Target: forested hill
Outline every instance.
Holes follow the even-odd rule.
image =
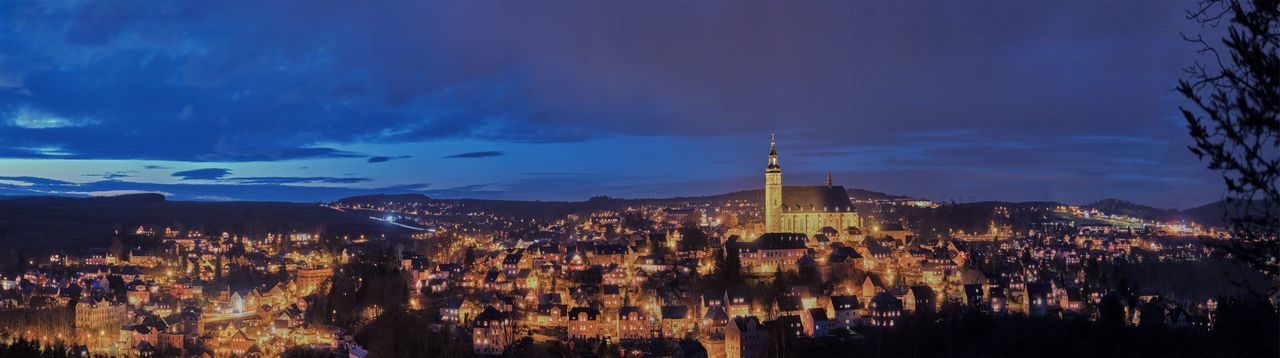
[[[362,233],[396,235],[408,235],[407,229],[371,220],[364,216],[340,212],[314,204],[274,202],[204,202],[168,201],[160,194],[138,194],[100,198],[36,197],[16,197],[0,198],[0,249],[40,253],[55,249],[76,251],[91,247],[105,247],[115,231],[130,232],[140,225],[194,228],[208,233],[227,232],[258,234],[291,232]]]

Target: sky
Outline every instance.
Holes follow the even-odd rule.
[[[840,185],[943,201],[1044,200],[1078,203],[1116,197],[1165,208],[1189,208],[1217,200],[1224,192],[1221,179],[1185,148],[1191,143],[1177,107],[1188,103],[1172,91],[1183,69],[1199,57],[1178,34],[1206,32],[1183,17],[1191,1],[650,1],[387,1],[128,1],[0,1],[0,195],[105,195],[157,191],[177,200],[250,200],[323,201],[368,193],[421,193],[435,197],[580,200],[593,196],[650,197],[714,194],[761,187],[770,134],[776,133],[785,185],[818,185],[829,170]]]

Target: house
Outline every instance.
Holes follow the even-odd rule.
[[[174,332],[164,331],[157,334],[157,351],[176,350],[180,350],[184,349],[185,337],[181,332]]]
[[[238,356],[245,356],[251,348],[255,346],[255,342],[252,340],[242,331],[237,330],[228,341],[227,350],[231,355]]]
[[[813,308],[807,310],[800,316],[803,326],[804,335],[811,337],[825,337],[833,326],[835,322],[829,319],[825,308]]]
[[[621,340],[642,340],[652,338],[650,334],[651,330],[650,320],[644,312],[640,308],[632,306],[627,306],[619,309],[616,336]]]
[[[990,308],[991,314],[1001,315],[1008,312],[1007,300],[1004,289],[1000,287],[991,287],[988,292]]]
[[[749,289],[745,287],[735,287],[726,292],[727,299],[726,302],[726,311],[730,317],[738,317],[751,315],[752,296]]]
[[[770,335],[766,327],[754,316],[734,317],[726,326],[724,348],[726,358],[767,358]]]
[[[711,338],[716,339],[723,338],[725,328],[729,321],[729,317],[723,307],[717,306],[707,309],[707,313],[703,317],[702,325],[701,326]]]
[[[603,292],[602,296],[603,300],[604,308],[608,310],[615,310],[623,306],[623,299],[620,286],[614,285],[604,285],[602,290]]]
[[[507,254],[502,261],[502,270],[512,276],[513,276],[522,269],[531,269],[531,261],[524,255],[522,250],[514,253]]]
[[[1060,299],[1060,305],[1065,312],[1072,314],[1082,314],[1085,308],[1084,301],[1084,297],[1080,288],[1076,287],[1070,287],[1065,290],[1065,294]]]
[[[726,291],[706,290],[702,296],[702,305],[703,311],[707,311],[717,307],[723,308],[725,304]]]
[[[603,277],[603,284],[621,286],[629,284],[629,281],[627,277],[627,270],[621,266],[615,265],[605,266]]]
[[[1049,295],[1050,289],[1047,284],[1035,282],[1029,282],[1024,284],[1025,293],[1024,300],[1027,308],[1026,312],[1028,316],[1037,317],[1048,315]]]
[[[863,260],[863,270],[874,270],[878,267],[877,263],[882,262],[886,262],[891,258],[893,251],[889,248],[880,243],[880,240],[864,240],[864,245],[859,247],[861,256],[871,259]]]
[[[662,335],[665,337],[682,337],[692,329],[692,323],[689,318],[689,311],[687,306],[664,306],[660,308],[661,314],[661,321]]]
[[[851,247],[841,245],[839,246],[834,246],[827,258],[827,270],[824,270],[826,279],[842,279],[850,272],[856,269],[861,269],[865,267],[863,261],[863,256]]]
[[[864,301],[868,301],[877,294],[884,290],[885,285],[882,281],[879,276],[869,274],[864,277],[861,287],[860,299]]]
[[[538,276],[533,274],[531,269],[519,269],[515,276],[516,288],[523,290],[534,290],[538,288]]]
[[[891,238],[897,241],[905,242],[911,235],[909,230],[901,223],[886,223],[874,233],[878,237],[886,237]]]
[[[441,321],[447,324],[457,324],[464,319],[460,315],[460,311],[463,304],[463,299],[454,297],[455,298],[449,298],[443,301],[440,306],[439,311],[441,317]]]
[[[909,287],[903,300],[904,310],[917,314],[923,314],[927,315],[935,312],[937,306],[935,294],[931,287],[922,285]]]
[[[770,273],[778,271],[793,271],[798,269],[797,263],[807,252],[807,236],[802,233],[764,233],[753,242],[737,242],[732,244],[730,249],[738,250],[740,260],[745,270],[758,273]]]
[[[984,290],[982,284],[975,283],[973,284],[965,284],[963,287],[963,291],[966,305],[971,309],[976,310],[981,310],[984,302]]]
[[[799,315],[803,312],[804,308],[801,297],[795,296],[783,296],[777,298],[774,305],[774,308],[778,315]]]
[[[895,326],[901,315],[903,305],[901,300],[889,292],[881,292],[872,298],[868,306],[871,323],[871,325],[879,327],[891,327]]]
[[[570,339],[583,339],[598,338],[603,335],[600,329],[600,310],[590,307],[575,307],[568,312],[568,335]]]
[[[505,312],[501,312],[491,306],[487,306],[476,318],[473,323],[472,330],[473,352],[478,355],[497,355],[502,353],[508,345],[513,343],[516,336],[514,324]]]
[[[543,303],[545,304],[539,304],[538,309],[537,324],[548,327],[566,327],[568,323],[568,306],[563,304]]]
[[[602,244],[600,245],[595,245],[591,261],[594,263],[606,266],[611,265],[622,265],[626,263],[626,257],[628,253],[628,249],[627,246],[619,244]]]
[[[834,324],[839,327],[846,328],[851,328],[862,324],[862,319],[856,311],[861,308],[857,296],[831,296],[830,298]]]

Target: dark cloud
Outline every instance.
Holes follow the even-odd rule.
[[[412,184],[385,186],[366,188],[351,188],[334,185],[314,185],[308,186],[273,184],[191,184],[187,183],[171,184],[126,182],[107,180],[76,184],[53,179],[30,177],[0,177],[0,195],[50,195],[73,196],[94,196],[141,192],[161,192],[173,200],[220,201],[233,200],[288,201],[300,202],[329,201],[350,196],[380,193],[420,193],[428,187],[424,184]],[[3,181],[10,180],[25,183],[22,185],[13,185]]]
[[[158,165],[146,165],[142,168],[149,170],[161,170],[170,169],[172,168],[164,166]]]
[[[287,184],[350,184],[368,182],[373,179],[356,177],[326,177],[322,176],[302,177],[283,176],[273,177],[229,177],[231,170],[224,168],[206,168],[176,172],[171,176],[179,177],[183,180],[210,180],[233,184],[255,185],[262,184],[282,185]]]
[[[509,193],[509,191],[503,189],[492,183],[474,184],[448,188],[438,189],[425,189],[421,191],[428,196],[444,198],[482,198],[499,197]]]
[[[31,185],[54,186],[59,186],[74,185],[74,183],[55,179],[27,176],[0,176],[0,180],[18,183],[19,186]]]
[[[375,156],[367,158],[367,163],[379,163],[389,161],[389,160],[404,159],[410,158],[410,156],[397,156],[393,157],[383,156]]]
[[[231,173],[230,169],[222,168],[205,168],[201,169],[188,170],[172,173],[171,175],[175,177],[179,177],[183,180],[214,180],[224,178]]]
[[[84,174],[84,176],[99,177],[108,180],[113,180],[126,178],[133,177],[137,175],[137,171],[116,171],[112,172],[107,172],[99,174]]]
[[[355,183],[368,182],[372,180],[368,178],[346,177],[235,177],[233,178],[227,178],[224,180],[247,184],[289,184],[312,183],[341,184],[351,184]]]
[[[482,158],[503,156],[506,154],[501,151],[478,151],[476,152],[472,152],[460,153],[442,157],[445,158]]]

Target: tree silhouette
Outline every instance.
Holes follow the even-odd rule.
[[[1187,12],[1187,18],[1211,29],[1217,29],[1225,22],[1226,35],[1219,44],[1200,35],[1182,35],[1185,39],[1200,46],[1199,52],[1207,61],[1197,62],[1185,70],[1186,76],[1178,82],[1177,91],[1192,102],[1192,106],[1180,108],[1195,144],[1188,148],[1202,159],[1208,159],[1208,168],[1220,172],[1227,187],[1226,214],[1234,235],[1233,239],[1218,246],[1275,279],[1280,279],[1280,245],[1277,241],[1277,230],[1280,226],[1280,193],[1277,189],[1277,179],[1280,175],[1280,0],[1201,0],[1199,6]]]
[[[715,258],[712,284],[715,287],[726,289],[736,285],[742,283],[741,262],[736,249],[731,248],[725,249],[718,249],[715,254]]]

